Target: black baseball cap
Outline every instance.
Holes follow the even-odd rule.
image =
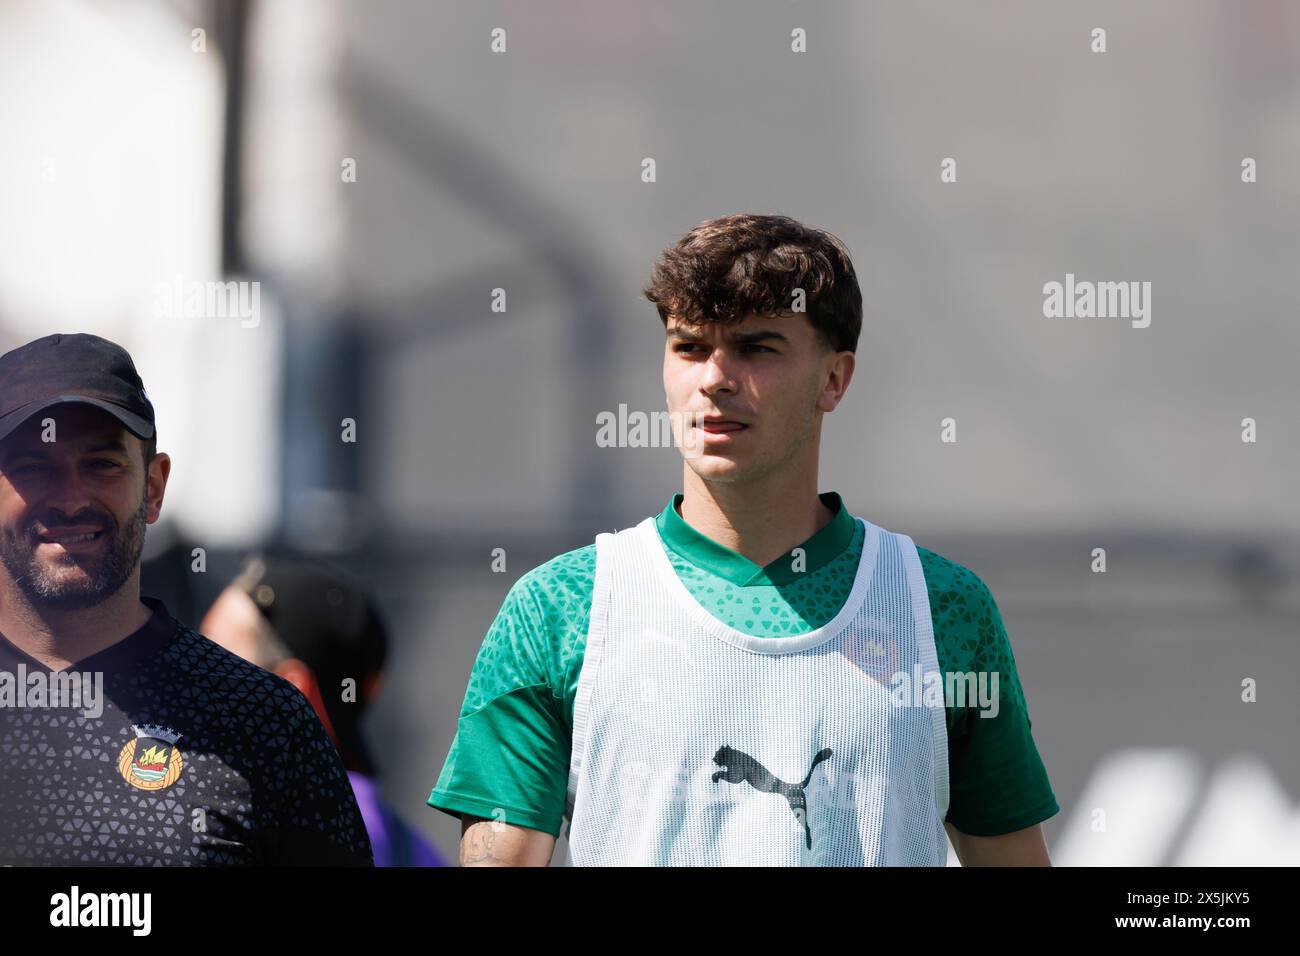
[[[138,438],[147,439],[155,435],[154,410],[130,356],[123,347],[97,336],[83,333],[65,334],[59,333],[40,338],[0,356],[0,442],[31,417],[55,405],[67,403],[82,403],[94,406],[113,416]]]

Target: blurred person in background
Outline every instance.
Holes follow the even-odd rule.
[[[387,652],[387,629],[372,600],[352,578],[319,562],[292,556],[264,554],[250,558],[237,578],[219,596],[203,620],[202,631],[225,648],[289,681],[308,698],[341,755],[368,831],[377,866],[445,866],[446,861],[386,803],[375,781],[377,770],[364,743],[359,722],[378,693]]]

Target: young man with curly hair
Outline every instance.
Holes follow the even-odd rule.
[[[817,493],[822,418],[840,404],[853,376],[863,305],[849,253],[836,237],[781,216],[736,215],[701,223],[665,252],[645,293],[664,323],[663,382],[684,458],[683,485],[660,514],[530,570],[511,589],[477,656],[452,747],[428,803],[462,819],[462,865],[546,865],[565,819],[573,865],[944,865],[950,838],[963,864],[1050,865],[1039,823],[1059,810],[1036,748],[1010,646],[992,595],[973,572],[849,512],[838,493]]]

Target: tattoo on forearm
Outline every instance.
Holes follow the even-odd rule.
[[[475,823],[468,828],[461,843],[460,854],[460,865],[465,866],[502,862],[496,854],[498,849],[496,828],[491,822]]]

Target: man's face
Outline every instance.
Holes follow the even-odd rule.
[[[682,325],[676,316],[669,315],[664,358],[664,384],[669,411],[674,420],[684,419],[692,432],[679,438],[688,465],[704,480],[724,483],[756,480],[792,463],[811,447],[815,453],[822,412],[833,410],[847,386],[853,367],[853,354],[827,350],[804,314],[787,313],[779,317],[748,316],[734,324],[706,323],[699,326]]]
[[[146,524],[157,521],[168,464],[165,454],[157,456],[151,470],[143,463],[142,442],[109,415],[96,408],[79,403],[55,406],[33,416],[0,444],[0,564],[29,601],[36,606],[68,611],[96,606],[120,590],[136,569],[143,547]],[[54,419],[54,441],[44,441],[44,419]],[[152,470],[154,482],[145,481]]]

